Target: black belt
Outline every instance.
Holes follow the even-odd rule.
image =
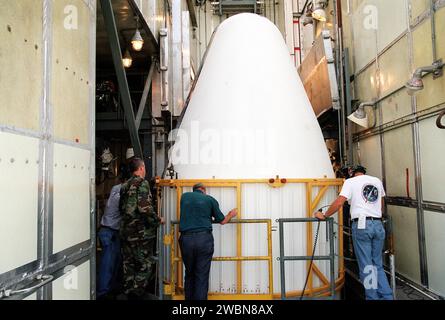
[[[368,217],[366,217],[366,220],[375,220],[382,221],[382,218]],[[360,218],[356,218],[351,220],[354,222],[357,222],[359,219]]]
[[[181,232],[181,235],[188,235],[195,234],[208,233],[212,233],[212,231],[210,230],[202,230],[198,231],[189,231]]]
[[[117,229],[113,229],[113,228],[107,226],[101,225],[101,228],[103,228],[111,230],[116,232],[120,230]]]

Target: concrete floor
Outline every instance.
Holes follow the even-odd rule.
[[[346,263],[347,267],[345,286],[343,293],[344,296],[342,298],[346,300],[363,300],[365,299],[363,287],[359,280],[357,273],[358,269],[355,263],[351,262]],[[409,285],[400,280],[396,279],[396,295],[395,300],[432,300],[428,295],[421,292],[413,288]]]

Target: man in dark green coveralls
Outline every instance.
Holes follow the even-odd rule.
[[[201,182],[193,186],[193,192],[184,193],[181,198],[180,205],[180,230],[181,234],[179,240],[180,247],[185,268],[185,300],[207,300],[209,277],[211,262],[214,251],[214,239],[212,233],[212,222],[224,225],[237,215],[237,209],[231,210],[226,216],[221,212],[217,200],[206,194],[206,188]]]
[[[123,264],[124,286],[124,292],[129,299],[141,299],[146,292],[147,287],[154,274],[154,268],[156,261],[154,252],[156,243],[157,233],[157,229],[161,221],[154,210],[148,182],[144,178],[146,173],[144,162],[138,158],[133,158],[129,164],[129,169],[132,175],[121,187],[120,196],[120,209],[122,218],[120,232]]]

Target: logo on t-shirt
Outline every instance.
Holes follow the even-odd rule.
[[[364,186],[362,190],[362,196],[365,202],[368,203],[376,203],[379,197],[379,192],[377,187],[373,185],[369,184],[368,184]]]

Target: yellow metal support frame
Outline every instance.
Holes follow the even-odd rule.
[[[239,227],[242,224],[267,224],[268,256],[241,256],[241,251],[236,257],[213,257],[212,261],[218,261],[222,262],[231,261],[237,262],[237,269],[241,271],[241,263],[244,261],[268,261],[269,285],[269,294],[243,294],[241,291],[241,284],[237,282],[237,294],[231,294],[209,293],[209,299],[264,299],[269,300],[273,299],[273,267],[272,244],[272,223],[270,219],[236,219],[228,223],[233,224],[237,224]],[[172,226],[170,243],[166,241],[163,243],[171,245],[171,281],[169,289],[169,292],[175,300],[183,299],[182,272],[179,272],[182,268],[182,259],[179,255],[180,250],[173,249],[178,247],[177,237],[175,237],[178,228]],[[239,272],[237,280],[241,279]],[[175,286],[175,280],[179,284]],[[177,269],[178,273],[175,272]]]
[[[279,298],[280,294],[273,294],[272,249],[271,219],[242,220],[243,214],[241,210],[242,184],[267,184],[274,188],[281,187],[287,184],[306,184],[306,202],[307,218],[312,216],[329,187],[337,187],[337,193],[343,184],[343,179],[281,179],[277,176],[272,179],[200,179],[178,180],[170,179],[164,180],[156,179],[157,188],[168,187],[176,187],[177,198],[176,215],[178,222],[180,218],[180,200],[184,187],[191,187],[197,183],[202,183],[207,187],[229,187],[236,188],[236,197],[238,213],[238,219],[230,223],[237,223],[237,235],[236,239],[237,257],[214,257],[211,261],[235,261],[237,265],[237,279],[236,294],[229,294],[209,293],[209,299],[270,299]],[[269,294],[242,294],[242,261],[269,261]],[[242,223],[266,223],[268,231],[268,256],[246,257],[242,256]],[[183,266],[178,243],[179,233],[178,228],[172,228],[171,235],[171,283],[166,286],[168,292],[172,295],[173,299],[180,299],[184,297],[179,290],[183,290]],[[309,271],[310,262],[307,261],[307,272],[309,272],[308,286],[305,292],[305,296],[317,297],[329,295],[329,281],[314,263]],[[339,223],[338,238],[339,273],[336,282],[336,292],[343,288],[345,275],[343,256],[343,232],[342,223]],[[308,256],[312,255],[313,245],[312,223],[307,223],[307,237],[306,250]],[[324,286],[313,288],[313,277],[314,272]],[[301,291],[286,292],[286,297],[293,297],[301,295]],[[318,193],[313,200],[313,187],[321,187]],[[343,210],[339,209],[338,217],[339,221],[343,222]],[[158,189],[158,205],[161,198],[161,190]],[[175,278],[177,282],[175,286]]]

